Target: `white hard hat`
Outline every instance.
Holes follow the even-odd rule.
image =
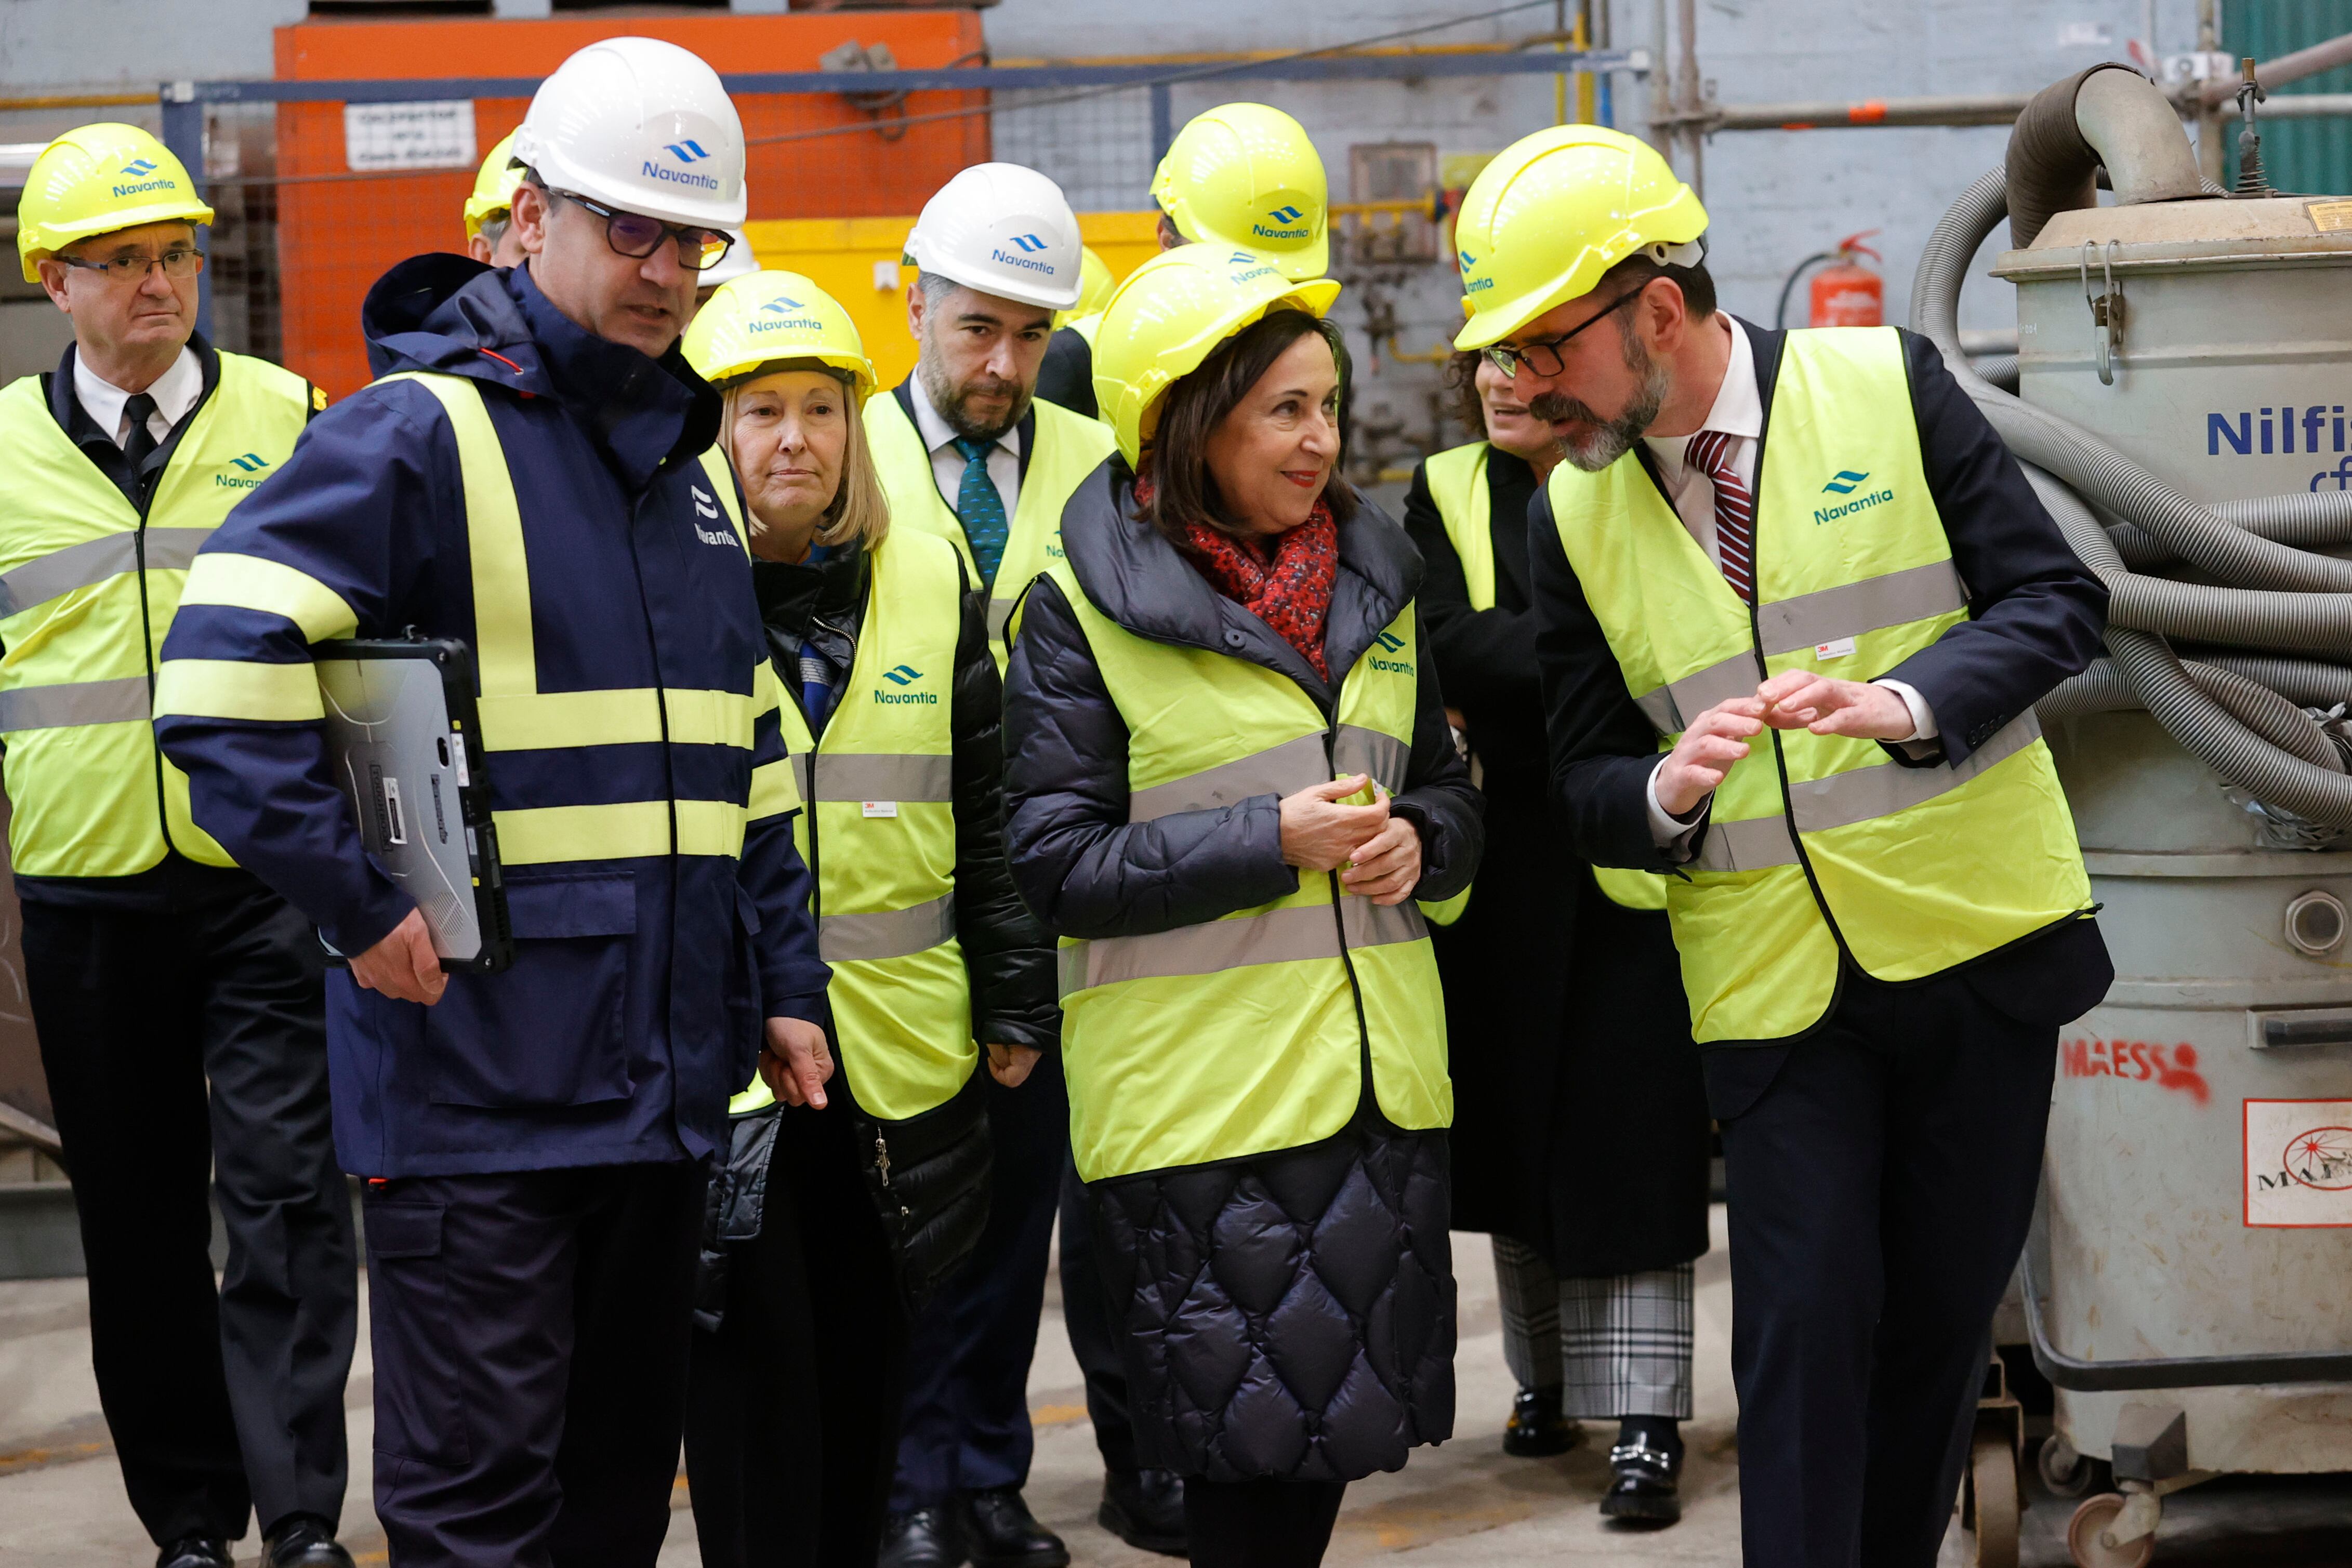
[[[929,199],[904,247],[908,263],[981,292],[1058,311],[1076,305],[1083,287],[1083,247],[1077,222],[1059,185],[1044,174],[1018,164],[993,162],[965,168]]]
[[[571,55],[540,87],[515,137],[514,154],[549,187],[671,224],[717,228],[739,228],[746,216],[743,135],[739,116],[713,68],[693,52],[667,42],[643,37],[614,37],[590,45]]]
[[[697,277],[697,288],[719,287],[760,271],[761,267],[751,243],[741,228],[728,229],[732,244],[721,261],[715,266],[703,269]]]

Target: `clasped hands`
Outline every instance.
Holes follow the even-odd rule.
[[[1359,773],[1307,788],[1280,800],[1280,842],[1286,864],[1324,873],[1339,870],[1344,893],[1370,897],[1376,904],[1394,906],[1409,899],[1422,874],[1422,844],[1412,821],[1391,813],[1389,795],[1380,790],[1371,805],[1341,804],[1349,797],[1362,792],[1370,779]]]
[[[1732,766],[1749,754],[1748,740],[1769,727],[1883,741],[1899,741],[1913,734],[1916,721],[1902,695],[1886,686],[1827,677],[1804,670],[1790,670],[1761,683],[1754,695],[1724,700],[1694,718],[1654,774],[1654,793],[1660,808],[1673,817],[1685,817],[1719,787]]]

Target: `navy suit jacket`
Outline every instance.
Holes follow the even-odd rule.
[[[1930,705],[1940,733],[1934,749],[1919,758],[1892,745],[1888,754],[1905,767],[1955,765],[2100,652],[2108,591],[2073,552],[2007,449],[1927,339],[1903,331],[1904,356],[1927,481],[1969,598],[1970,617],[1895,667],[1868,674],[1909,683]],[[1546,703],[1553,796],[1577,854],[1596,864],[1673,873],[1676,855],[1656,845],[1649,827],[1646,786],[1658,759],[1656,733],[1633,699],[1559,541],[1547,490],[1530,502],[1529,559],[1538,624],[1537,650]],[[2114,974],[2093,921],[2074,921],[1975,962],[1967,974],[1990,1002],[2021,1020],[2054,1026],[2082,1015],[2103,996]],[[1743,322],[1751,346],[1764,414],[1758,462],[1770,441],[1773,391],[1787,334]],[[1645,445],[1634,453],[1656,484]]]

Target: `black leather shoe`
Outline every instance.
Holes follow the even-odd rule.
[[[234,1561],[226,1540],[198,1535],[191,1535],[177,1539],[162,1549],[157,1559],[157,1568],[234,1568]]]
[[[1108,1472],[1097,1520],[1100,1526],[1134,1548],[1177,1557],[1189,1556],[1189,1540],[1184,1510],[1184,1480],[1170,1470],[1147,1469],[1137,1472]]]
[[[1610,1453],[1614,1480],[1599,1507],[1604,1517],[1643,1525],[1664,1526],[1678,1522],[1681,1511],[1677,1483],[1683,1457],[1679,1442],[1669,1448],[1656,1446],[1647,1433],[1638,1439],[1614,1445]]]
[[[335,1538],[332,1523],[315,1515],[296,1514],[280,1521],[266,1539],[261,1568],[353,1568],[353,1558]]]
[[[968,1493],[963,1500],[964,1537],[973,1568],[1067,1568],[1070,1559],[1065,1542],[1033,1518],[1017,1488],[1006,1487]]]
[[[877,1568],[959,1568],[967,1561],[960,1534],[956,1528],[953,1511],[940,1505],[904,1513],[889,1513],[886,1521]]]
[[[1578,1425],[1561,1416],[1561,1390],[1521,1388],[1516,1396],[1503,1437],[1504,1452],[1514,1457],[1547,1457],[1563,1453],[1574,1447],[1580,1434]]]

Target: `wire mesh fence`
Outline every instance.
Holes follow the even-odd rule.
[[[1038,169],[1056,181],[1077,213],[1138,211],[1150,205],[1149,191],[1159,156],[1154,142],[1151,95],[1148,89],[1137,89],[1072,101],[1067,94],[1048,89],[1001,91],[993,94],[990,120],[993,158]]]

